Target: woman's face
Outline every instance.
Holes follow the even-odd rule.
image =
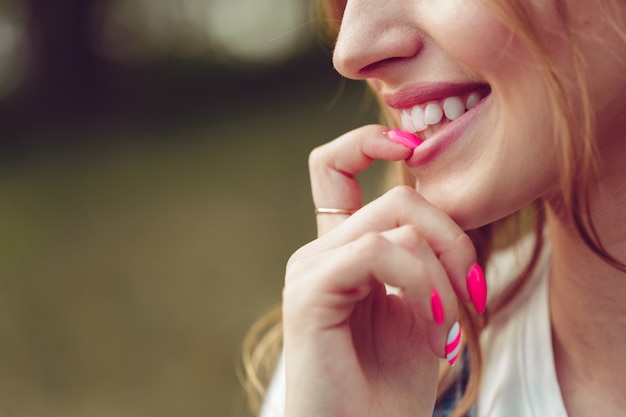
[[[333,57],[334,65],[340,73],[349,78],[366,80],[386,105],[396,124],[424,139],[407,163],[418,179],[417,189],[430,201],[444,210],[464,228],[471,229],[505,216],[538,198],[551,197],[558,189],[558,175],[552,121],[542,70],[522,41],[514,36],[490,8],[479,0],[348,0]],[[625,107],[617,86],[623,88],[625,80],[622,69],[610,55],[624,56],[624,45],[599,17],[593,1],[575,0],[571,6],[577,21],[573,23],[590,36],[583,44],[583,54],[590,60],[591,97],[597,107],[617,106],[614,117],[619,121]],[[564,76],[573,78],[572,57],[556,2],[551,0],[535,0],[532,21],[541,29],[551,56]],[[573,86],[569,97],[579,97]]]

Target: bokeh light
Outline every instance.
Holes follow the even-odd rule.
[[[8,95],[16,89],[23,77],[26,69],[27,57],[23,50],[24,38],[24,25],[22,13],[16,2],[12,1],[0,2],[0,98]]]
[[[259,65],[278,64],[309,48],[313,37],[306,4],[301,0],[162,0],[158,3],[148,0],[114,0],[105,4],[98,13],[102,15],[101,31],[94,34],[94,43],[97,50],[104,56],[115,61],[128,64],[146,62],[170,57],[216,60],[226,64],[239,63]]]
[[[221,52],[236,60],[251,61],[257,63],[273,63],[282,61],[297,53],[307,49],[311,40],[311,29],[305,6],[298,1],[290,0],[215,0],[208,2],[207,27],[212,38]]]
[[[100,33],[94,33],[94,43],[97,50],[107,58],[123,63],[138,63],[171,57],[197,57],[208,52],[210,43],[206,33],[204,15],[206,6],[202,0],[163,0],[157,3],[149,0],[111,0],[98,11],[102,24]]]

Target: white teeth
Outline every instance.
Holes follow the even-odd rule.
[[[442,119],[443,115],[443,111],[441,107],[438,103],[432,102],[427,104],[424,113],[424,122],[428,125],[433,125],[437,123]]]
[[[447,119],[451,120],[451,121],[456,119],[462,115],[466,111],[465,106],[461,99],[455,96],[456,97],[450,97],[446,98],[443,102],[443,110],[445,115]]]
[[[409,109],[404,109],[400,112],[402,128],[407,131],[412,132],[419,133],[420,137],[427,138],[434,134],[441,127],[446,123],[457,119],[464,114],[466,110],[470,110],[474,107],[481,101],[482,97],[479,92],[473,92],[464,98],[457,96],[448,97],[440,101],[432,101],[425,105],[416,105]]]
[[[411,118],[411,115],[406,111],[402,111],[401,114],[401,120],[402,126],[405,131],[411,132],[415,132],[421,130],[416,128]]]
[[[478,93],[474,92],[469,95],[466,100],[465,106],[467,110],[468,110],[472,108],[477,105],[481,98],[481,97]]]
[[[424,130],[428,126],[425,120],[425,116],[424,109],[420,106],[414,106],[411,112],[411,119],[416,131],[420,131]]]

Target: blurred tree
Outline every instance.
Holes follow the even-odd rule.
[[[90,44],[92,25],[96,24],[93,9],[100,0],[56,0],[52,2],[45,0],[22,0],[25,6],[26,14],[27,40],[30,65],[20,92],[23,108],[38,119],[66,118],[70,115],[75,120],[79,116],[85,116],[94,110],[101,92],[101,84],[99,80],[102,63],[99,57],[94,52]]]
[[[84,140],[81,127],[97,130],[102,126],[163,123],[196,115],[208,116],[240,109],[242,102],[252,104],[253,98],[274,99],[282,92],[288,94],[306,78],[309,88],[314,83],[324,84],[325,76],[336,76],[313,42],[313,26],[307,14],[306,0],[54,0],[0,0],[0,4],[21,11],[7,17],[15,28],[16,50],[26,57],[19,66],[13,57],[4,62],[23,74],[10,94],[0,98],[0,146],[47,143],[69,140],[70,132]]]

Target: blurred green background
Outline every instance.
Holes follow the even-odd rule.
[[[310,149],[376,117],[362,85],[342,82],[332,69],[328,51],[317,40],[309,1],[301,0],[0,0],[0,417],[248,416],[242,391],[235,373],[245,332],[258,316],[279,302],[285,261],[296,248],[315,237],[306,161]]]

